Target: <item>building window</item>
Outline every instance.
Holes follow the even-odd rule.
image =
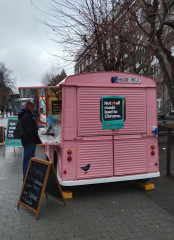
[[[130,68],[128,66],[124,71],[124,72],[129,73],[130,72]]]
[[[89,62],[87,58],[85,63],[87,67]]]
[[[79,73],[83,72],[82,71],[82,65],[80,65],[79,68]]]
[[[157,110],[159,111],[161,107],[161,98],[157,98]]]
[[[89,59],[90,65],[92,64],[92,57],[91,55]]]
[[[136,17],[137,15],[138,22],[140,22],[142,17],[142,9],[140,8],[138,8],[136,12]]]
[[[174,10],[172,13],[171,11],[170,20],[173,21],[174,19]]]
[[[97,60],[97,51],[95,51],[94,54],[94,59]]]
[[[110,48],[110,39],[107,39],[106,42],[106,49],[109,50]]]
[[[82,71],[83,73],[85,66],[84,68],[84,63],[82,63]]]
[[[161,70],[159,64],[155,64],[157,65],[153,65],[152,68],[152,78],[154,78],[154,79],[158,77],[161,73]]]

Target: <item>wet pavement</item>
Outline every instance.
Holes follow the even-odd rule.
[[[159,137],[160,168],[161,177],[153,179],[150,182],[155,184],[156,189],[151,191],[145,191],[141,189],[133,182],[127,182],[103,184],[73,187],[67,189],[73,192],[73,199],[66,199],[67,206],[65,208],[62,203],[52,198],[47,198],[43,197],[41,208],[38,220],[35,220],[35,214],[22,206],[17,210],[17,205],[22,185],[22,148],[18,148],[8,147],[6,151],[5,157],[3,157],[4,146],[0,146],[0,239],[5,240],[17,240],[21,239],[44,240],[48,239],[53,240],[101,240],[111,239],[116,240],[136,239],[147,240],[155,239],[164,240],[174,240],[174,177],[166,177],[166,135],[164,134]],[[44,147],[37,147],[36,156],[38,158],[45,159]],[[174,175],[174,149],[172,148],[171,157],[171,171]],[[6,123],[5,119],[0,118],[0,126]],[[174,136],[172,136],[172,146],[174,145]]]

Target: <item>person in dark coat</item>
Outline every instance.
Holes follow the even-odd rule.
[[[31,102],[27,102],[24,107],[21,108],[21,112],[18,115],[18,119],[21,120],[22,126],[24,130],[25,133],[21,140],[22,144],[24,148],[23,168],[23,180],[25,177],[26,173],[30,159],[32,156],[33,158],[35,154],[36,144],[42,143],[41,142],[38,135],[37,126],[32,114],[34,110],[34,104]]]

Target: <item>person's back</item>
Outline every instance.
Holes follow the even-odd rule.
[[[24,178],[28,167],[29,162],[31,157],[34,157],[35,154],[36,144],[40,143],[40,140],[38,136],[37,127],[35,120],[34,121],[32,113],[34,109],[34,104],[31,102],[27,102],[25,106],[21,108],[21,112],[18,115],[18,119],[21,120],[22,126],[24,130],[24,134],[21,140],[24,147],[24,151],[23,168],[23,176]]]
[[[32,142],[38,142],[38,136],[36,123],[34,119],[33,118],[31,110],[25,107],[23,107],[22,106],[21,111],[18,115],[18,119],[21,120],[23,128],[25,133],[23,138],[21,139],[23,147],[31,143]]]

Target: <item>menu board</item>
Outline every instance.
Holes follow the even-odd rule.
[[[36,210],[37,210],[43,187],[47,171],[48,167],[48,165],[44,164],[41,162],[31,161],[31,162],[27,176],[25,183],[24,188],[21,199],[21,202]]]
[[[61,111],[62,105],[62,101],[60,100],[54,100],[56,101],[52,101],[52,115],[56,115],[60,113]]]
[[[19,208],[20,204],[28,208],[35,213],[36,213],[36,219],[38,219],[40,209],[43,196],[44,193],[48,194],[51,196],[59,199],[65,203],[61,189],[56,175],[55,170],[53,172],[53,165],[48,162],[49,161],[39,159],[31,158],[30,161],[24,181],[21,193],[19,199],[18,203],[17,208]]]
[[[118,120],[122,119],[122,99],[118,98],[119,99],[115,98],[104,98],[103,101],[103,117],[104,121]]]

